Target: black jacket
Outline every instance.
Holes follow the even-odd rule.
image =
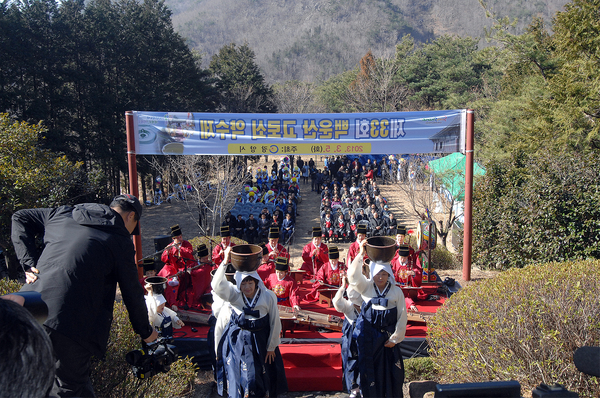
[[[17,211],[12,218],[12,240],[18,257],[25,270],[35,266],[39,271],[39,279],[34,283],[23,286],[22,291],[39,291],[49,310],[46,326],[76,341],[95,355],[102,356],[105,352],[113,316],[113,306],[118,282],[134,330],[143,338],[149,337],[152,332],[144,299],[144,290],[139,281],[134,256],[134,246],[121,216],[109,207],[101,204],[81,204],[74,207],[64,206],[53,209],[32,209]],[[42,236],[45,245],[40,254],[36,248],[35,242],[36,236]]]

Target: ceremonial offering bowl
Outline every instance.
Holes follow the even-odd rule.
[[[232,283],[235,284],[234,276],[236,271],[230,262],[227,266],[225,274],[227,280]],[[215,272],[216,274],[216,269],[210,272],[211,276],[211,281],[214,277]]]
[[[262,256],[262,249],[259,245],[245,244],[233,246],[231,249],[231,263],[235,269],[235,270],[243,272],[252,272],[257,270],[261,264]]]
[[[389,263],[393,258],[395,254],[396,250],[395,240],[391,238],[387,237],[372,237],[367,239],[366,248],[367,256],[373,261],[383,263]]]
[[[145,283],[149,283],[152,287],[153,293],[158,294],[163,294],[166,286],[167,278],[158,276],[154,276],[152,277],[148,277],[145,281]]]

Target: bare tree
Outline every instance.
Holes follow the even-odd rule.
[[[399,63],[392,57],[383,57],[376,60],[370,50],[360,61],[360,70],[355,81],[351,85],[345,96],[345,101],[358,112],[388,112],[399,111],[405,108],[404,103],[409,93],[408,87],[399,83],[397,76],[399,68]]]
[[[227,212],[233,208],[237,194],[241,189],[245,181],[246,171],[245,163],[241,157],[231,156],[211,156],[187,155],[185,156],[169,156],[166,161],[160,162],[155,159],[152,163],[152,167],[164,176],[171,176],[170,186],[177,187],[175,194],[183,197],[191,218],[194,219],[202,233],[212,235],[218,234],[218,227]],[[192,189],[186,190],[186,186],[190,186]]]
[[[425,167],[425,163],[417,156],[409,158],[408,175],[406,181],[398,183],[400,188],[410,204],[413,214],[422,219],[427,218],[427,210],[432,220],[436,225],[437,233],[443,246],[447,248],[447,238],[452,227],[457,218],[462,217],[462,210],[457,210],[458,199],[464,192],[464,185],[458,192],[454,192],[454,195],[446,188],[449,181],[453,181],[456,175],[461,173],[453,170],[442,173],[434,173],[429,169]]]
[[[323,106],[316,103],[315,98],[314,91],[316,87],[314,84],[310,83],[295,81],[288,81],[282,84],[273,85],[275,102],[279,113],[320,113],[325,111]]]

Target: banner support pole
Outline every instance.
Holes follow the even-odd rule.
[[[462,277],[464,281],[471,281],[472,240],[472,207],[473,185],[473,170],[474,162],[473,158],[474,138],[474,111],[468,108],[466,118],[466,139],[465,144],[466,148],[465,159],[465,173],[464,218],[463,255],[463,264]]]
[[[138,176],[137,171],[135,142],[134,125],[134,117],[132,111],[125,112],[126,122],[127,148],[127,154],[129,178],[129,193],[135,196],[139,199]],[[133,235],[133,241],[135,252],[135,259],[139,278],[143,278],[143,267],[140,266],[140,262],[143,256],[142,250],[141,231],[141,218],[138,223],[140,227],[140,235]]]

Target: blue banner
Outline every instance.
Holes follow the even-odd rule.
[[[464,152],[465,140],[466,110],[450,110],[444,111],[331,114],[238,114],[134,111],[134,122],[136,146],[135,153],[141,155],[275,155],[378,154],[415,154]]]

